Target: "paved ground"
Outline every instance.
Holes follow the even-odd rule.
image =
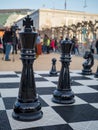
[[[57,60],[56,65],[57,71],[59,71],[61,67],[60,56],[60,54],[55,53],[51,53],[49,54],[43,54],[38,57],[34,62],[34,70],[50,70],[52,65],[52,58],[56,58]],[[21,71],[22,69],[22,63],[20,59],[20,53],[19,51],[17,55],[15,54],[13,59],[13,56],[12,54],[10,55],[11,61],[6,61],[2,60],[2,57],[4,57],[3,54],[0,54],[0,71]],[[73,61],[70,63],[70,69],[73,70],[82,70],[83,66],[82,68],[82,63],[86,60],[82,58],[84,57],[76,56],[73,55],[71,60]],[[96,59],[93,61],[95,62],[93,68],[92,66],[92,71],[95,72],[96,72],[96,71],[98,64],[98,55],[96,55]],[[14,61],[12,60],[14,59]]]
[[[57,76],[53,77],[49,76],[49,72],[47,72],[51,70],[52,63],[51,62],[52,58],[56,58],[57,59],[56,68],[57,66],[57,71],[59,71],[61,67],[60,58],[60,54],[53,53],[49,54],[43,54],[38,57],[34,62],[34,68],[35,74],[34,72],[35,77],[37,93],[38,93],[39,100],[41,103],[41,111],[43,112],[43,116],[40,120],[27,122],[14,120],[12,117],[13,110],[13,106],[15,103],[16,99],[18,95],[21,74],[22,68],[22,63],[20,59],[20,55],[18,51],[18,54],[14,56],[14,62],[13,59],[13,55],[10,56],[11,60],[12,61],[6,61],[2,60],[3,55],[1,53],[0,56],[0,130],[31,130],[56,130],[60,129],[65,130],[98,130],[98,78],[95,78],[94,75],[84,76],[81,72],[82,68],[82,64],[85,60],[84,61],[83,57],[77,56],[72,56],[72,61],[70,64],[70,75],[72,80],[71,87],[75,95],[74,100],[75,98],[75,103],[71,105],[65,104],[59,104],[55,103],[52,101],[53,97],[53,93],[56,89],[58,85],[58,80],[59,72]],[[95,72],[97,68],[98,64],[98,58],[95,57],[95,62],[93,68],[92,66],[92,71]]]
[[[39,102],[40,100],[41,106],[41,113],[43,113],[43,117],[39,120],[33,121],[19,121],[21,114],[16,118],[19,120],[15,120],[12,116],[13,110],[14,112],[13,106],[15,103],[18,96],[19,95],[21,95],[18,99],[22,98],[21,99],[19,104],[18,102],[18,106],[20,104],[22,110],[25,114],[25,117],[34,118],[35,118],[35,114],[34,112],[35,108],[37,105],[38,101],[32,102],[35,101],[30,99],[35,96],[35,92],[33,95],[29,96],[30,91],[31,89],[35,90],[28,85],[30,85],[28,80],[25,80],[28,82],[22,81],[27,84],[23,86],[20,90],[24,90],[20,93],[19,89],[20,83],[21,72],[13,71],[0,71],[0,130],[98,130],[98,78],[95,78],[94,75],[82,75],[81,70],[74,70],[69,72],[72,80],[71,84],[71,88],[74,93],[74,97],[69,97],[74,100],[70,100],[72,101],[76,101],[72,104],[59,104],[55,102],[53,102],[54,97],[56,98],[53,93],[57,90],[57,86],[59,85],[59,88],[67,87],[69,86],[64,85],[63,87],[59,84],[58,83],[59,73],[55,76],[50,76],[48,71],[34,71],[34,74],[36,86],[36,90],[38,97]],[[62,93],[62,101],[66,100],[65,101],[69,102],[68,98],[72,92],[68,92],[64,90],[62,91],[58,88],[59,93]],[[21,100],[24,101],[25,99],[25,95],[29,100],[29,97],[31,102],[26,103],[22,104]],[[32,114],[31,112],[27,114],[26,115],[25,110],[29,110],[29,106],[31,111],[32,110],[33,110]],[[30,87],[30,90],[28,89],[26,89]],[[14,114],[17,115],[18,113]]]

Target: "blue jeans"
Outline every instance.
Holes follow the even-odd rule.
[[[11,44],[9,43],[7,43],[6,46],[5,59],[6,60],[10,59],[9,58],[10,53],[11,49]]]
[[[42,45],[42,51],[43,53],[47,52],[47,46],[46,45]]]

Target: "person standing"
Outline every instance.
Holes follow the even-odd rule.
[[[3,51],[3,49],[2,38],[0,36],[0,53],[4,52]]]
[[[95,42],[94,39],[91,43],[90,48],[91,51],[94,55],[95,46]]]
[[[72,50],[72,54],[75,54],[75,50],[76,38],[77,37],[73,36],[72,40],[71,40],[73,44]]]
[[[47,45],[46,43],[47,49],[47,54],[51,53],[50,52],[50,40],[48,36],[47,39]]]
[[[77,53],[79,56],[79,45],[78,40],[77,38],[74,46],[75,52],[76,55]]]
[[[95,46],[96,48],[96,52],[98,55],[98,40],[97,38]]]
[[[41,39],[40,34],[38,34],[36,41],[36,52],[37,56],[42,54],[42,50]]]
[[[50,47],[53,53],[54,51],[55,53],[55,39],[51,39],[50,46]]]
[[[47,43],[48,37],[45,33],[43,40],[42,52],[45,53],[47,53]]]
[[[10,27],[6,27],[5,33],[4,33],[3,37],[3,41],[5,45],[5,61],[10,61],[9,55],[10,55],[11,48],[12,42],[12,32]]]
[[[17,54],[18,46],[18,39],[16,35],[14,36],[12,35],[13,42],[12,43],[12,54],[15,54],[13,53]]]

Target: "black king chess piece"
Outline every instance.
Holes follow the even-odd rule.
[[[57,89],[53,92],[53,96],[52,101],[56,103],[63,104],[70,104],[75,102],[74,98],[74,94],[72,90],[71,91],[70,80],[70,76],[69,67],[71,60],[70,52],[72,47],[72,42],[66,38],[66,40],[64,40],[61,44],[61,55],[60,60],[62,64],[60,73],[58,82]]]
[[[49,74],[51,75],[49,76],[56,76],[57,75],[56,66],[56,60],[57,62],[56,58],[53,58],[52,61],[52,67]]]
[[[39,100],[38,99],[36,92],[36,86],[34,76],[33,67],[33,63],[35,59],[35,42],[37,37],[37,33],[36,32],[32,32],[33,20],[28,16],[23,20],[24,32],[19,32],[21,43],[22,48],[21,51],[21,58],[23,66],[20,83],[18,97],[13,107],[13,111],[12,115],[14,119],[24,121],[31,121],[36,120],[41,118],[43,114],[41,110],[41,104]]]
[[[83,62],[82,66],[83,66],[82,74],[87,75],[91,75],[92,73],[91,67],[94,65],[94,58],[93,54],[89,51],[86,51],[83,57],[85,59],[87,59]]]

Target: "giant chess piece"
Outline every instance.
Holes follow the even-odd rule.
[[[60,60],[62,64],[60,73],[58,83],[57,89],[53,92],[53,96],[52,101],[60,104],[70,104],[75,102],[74,98],[74,94],[72,90],[71,89],[70,82],[70,78],[69,67],[71,60],[70,52],[72,48],[72,42],[69,40],[67,39],[61,43],[61,56]]]
[[[91,67],[94,65],[94,59],[93,55],[90,51],[86,51],[83,57],[85,59],[86,59],[84,63],[82,65],[83,67],[82,74],[87,75],[91,75],[92,73]]]
[[[94,77],[97,78],[98,78],[98,66],[95,74]]]
[[[49,74],[51,75],[49,76],[56,76],[57,75],[56,66],[56,60],[57,62],[56,58],[53,58],[52,61],[52,67]]]
[[[20,84],[19,89],[18,98],[17,98],[15,103],[13,107],[13,111],[12,116],[17,120],[25,121],[29,121],[36,120],[41,118],[43,114],[41,110],[41,104],[39,100],[38,99],[36,92],[36,87],[35,82],[33,69],[32,65],[35,59],[35,43],[37,35],[37,33],[36,32],[32,32],[33,21],[28,15],[23,21],[23,26],[25,27],[24,32],[20,32],[20,37],[22,49],[21,50],[21,59],[23,64],[23,68],[22,71]]]

